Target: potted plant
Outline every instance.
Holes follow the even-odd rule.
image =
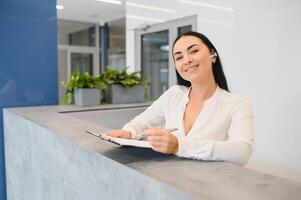
[[[102,79],[108,86],[106,90],[105,96],[106,102],[111,103],[126,103],[143,102],[145,98],[145,90],[147,86],[147,81],[139,77],[139,72],[127,73],[126,68],[122,71],[115,70],[108,66],[107,70],[100,75],[100,79]]]
[[[84,72],[74,71],[69,78],[67,84],[64,84],[66,88],[65,98],[65,102],[70,103],[68,104],[73,103],[73,98],[74,96],[74,101],[76,105],[83,106],[92,106],[99,105],[101,101],[101,90],[103,90],[106,88],[106,84],[104,83],[100,77],[95,77],[91,76],[88,72]]]

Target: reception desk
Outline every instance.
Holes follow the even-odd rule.
[[[262,173],[240,166],[224,162],[207,162],[184,159],[171,155],[164,155],[148,149],[129,147],[120,147],[89,134],[85,131],[103,131],[113,128],[120,128],[122,124],[145,109],[146,104],[111,105],[83,108],[72,106],[47,106],[4,109],[4,123],[5,155],[7,190],[8,200],[20,199],[25,200],[55,200],[60,199],[69,200],[88,200],[135,199],[139,200],[170,199],[212,199],[235,200],[262,199],[266,200],[301,199],[301,185],[282,178]]]

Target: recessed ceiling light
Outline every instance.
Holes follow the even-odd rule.
[[[205,7],[218,9],[231,12],[236,11],[233,8],[229,7],[220,6],[213,4],[200,2],[188,0],[177,0],[181,3],[190,4],[192,5],[203,6]]]
[[[126,15],[127,18],[137,19],[149,21],[157,22],[161,22],[164,20],[154,18],[142,17],[143,16],[130,15]]]
[[[64,6],[62,5],[56,5],[56,9],[60,10],[64,9]]]
[[[117,0],[96,0],[96,1],[108,3],[119,5],[123,4],[122,3],[121,1]]]
[[[153,10],[158,11],[166,12],[170,13],[174,13],[176,11],[169,9],[163,8],[147,5],[143,4],[139,4],[130,2],[126,2],[126,5],[129,6],[141,8]]]

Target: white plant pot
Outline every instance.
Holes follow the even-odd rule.
[[[106,102],[114,104],[123,103],[131,103],[144,102],[145,91],[143,85],[136,85],[132,87],[127,88],[127,89],[122,86],[123,85],[116,84],[112,84],[114,85],[111,85],[107,88],[105,98],[106,96]]]
[[[79,88],[74,88],[74,96],[75,104],[79,106],[95,106],[100,104],[101,98],[101,90],[96,88],[83,88],[77,89]]]

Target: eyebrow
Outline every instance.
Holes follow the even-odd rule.
[[[186,49],[189,50],[195,46],[199,45],[198,44],[194,44],[190,46]],[[176,53],[175,51],[174,56],[177,54],[181,54],[181,52],[179,51],[177,52]]]

